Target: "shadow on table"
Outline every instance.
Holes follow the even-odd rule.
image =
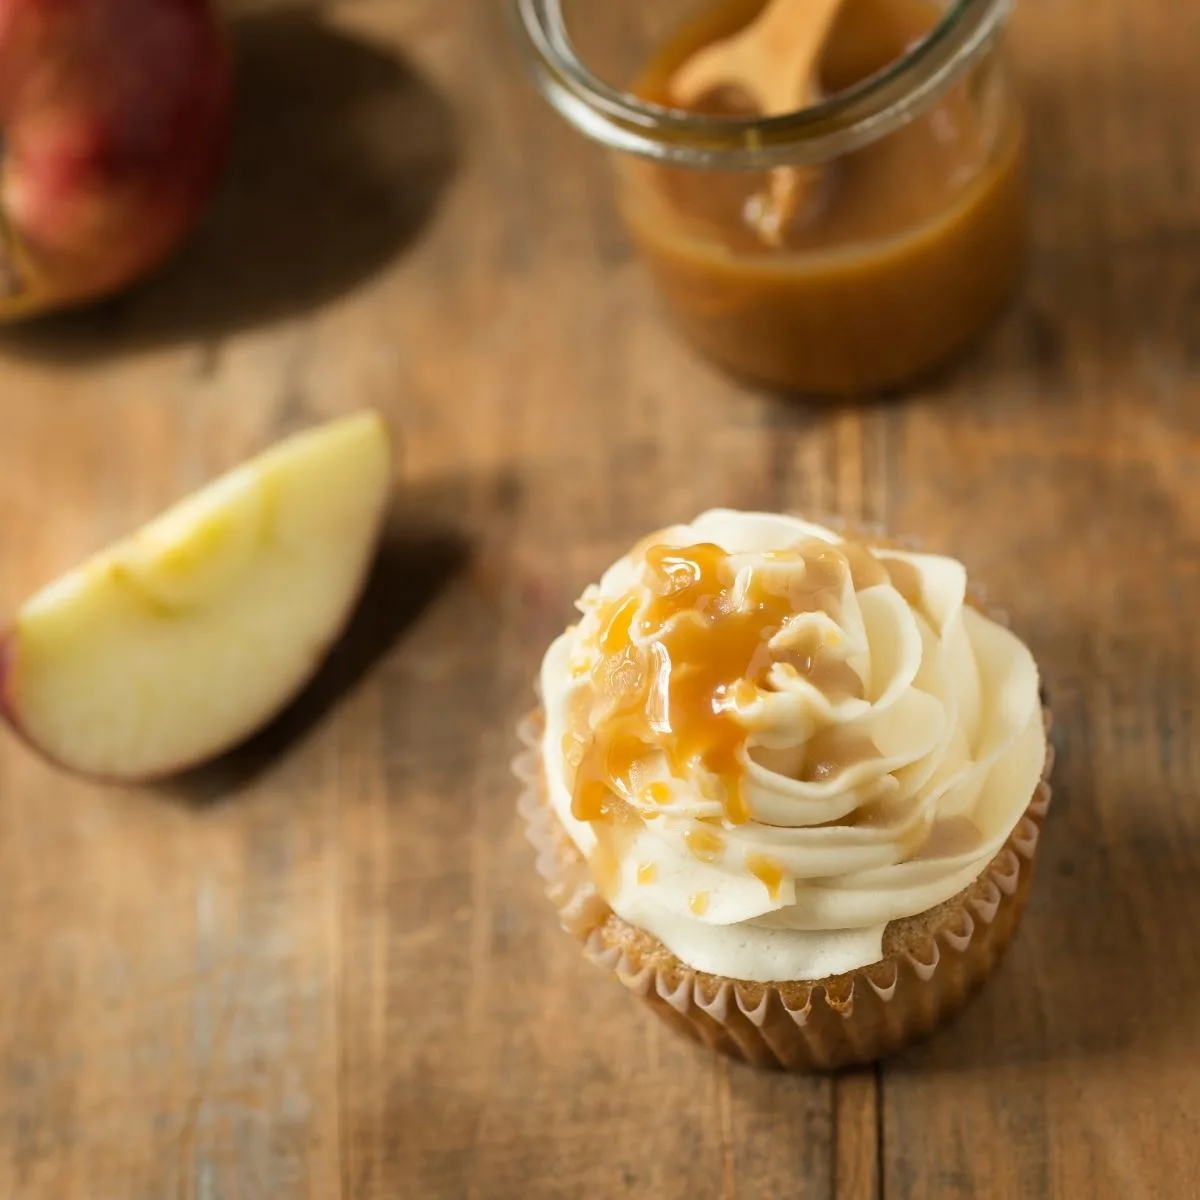
[[[237,118],[231,160],[213,209],[175,259],[144,284],[99,306],[14,327],[0,336],[0,351],[69,362],[136,348],[199,338],[213,340],[244,328],[309,311],[358,285],[406,249],[425,226],[454,170],[456,157],[453,115],[447,103],[411,65],[388,50],[329,26],[315,9],[282,8],[237,20],[233,33],[237,72]]]

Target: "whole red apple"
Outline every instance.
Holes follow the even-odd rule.
[[[206,205],[222,166],[230,125],[231,88],[228,46],[209,0],[0,0],[0,322],[88,300],[118,289],[159,264],[182,239]]]

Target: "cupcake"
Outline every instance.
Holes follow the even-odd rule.
[[[976,602],[956,560],[902,550],[880,538],[849,538],[796,517],[720,510],[653,534],[610,568],[578,601],[581,618],[550,646],[540,670],[541,709],[526,723],[519,772],[527,785],[521,806],[550,898],[585,953],[684,1033],[747,1062],[793,1069],[829,1068],[878,1058],[925,1034],[957,1010],[990,972],[1011,937],[1027,895],[1042,818],[1048,804],[1048,743],[1037,670],[1028,648]]]

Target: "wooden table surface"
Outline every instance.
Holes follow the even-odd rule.
[[[667,331],[613,215],[602,158],[548,112],[520,75],[492,0],[346,0],[300,13],[268,5],[238,11],[242,119],[233,168],[212,220],[166,274],[107,307],[0,338],[0,609],[288,429],[368,404],[382,408],[402,431],[405,464],[392,530],[360,616],[311,691],[274,727],[228,759],[168,786],[124,791],[75,781],[0,738],[0,1196],[18,1198],[666,1198],[1200,1197],[1200,805],[1200,136],[1199,9],[1165,0],[1025,0],[1012,33],[1033,125],[1034,255],[1024,296],[993,336],[950,373],[902,401],[852,410],[793,407],[736,387],[692,356]],[[679,1041],[580,957],[544,900],[516,816],[509,760],[538,659],[583,584],[643,532],[715,504],[830,512],[886,522],[968,562],[1036,651],[1055,710],[1059,768],[1030,911],[1007,960],[977,1003],[949,1030],[884,1067],[829,1079],[760,1075]]]

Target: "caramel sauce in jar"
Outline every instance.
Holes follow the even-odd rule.
[[[740,376],[786,390],[816,395],[849,396],[892,390],[935,368],[977,337],[998,315],[1017,284],[1025,244],[1024,130],[1001,50],[996,45],[959,81],[901,127],[829,161],[805,168],[803,199],[783,224],[778,245],[764,242],[754,216],[769,188],[767,171],[695,169],[617,155],[618,199],[622,215],[676,322],[700,351]],[[826,96],[842,93],[879,75],[930,33],[945,14],[937,0],[845,0],[819,61],[819,87]],[[761,0],[721,0],[659,46],[631,86],[637,98],[673,109],[681,107],[671,91],[671,77],[696,51],[744,26],[762,7]],[[695,102],[691,111],[720,116],[753,116],[746,97],[724,87]]]

